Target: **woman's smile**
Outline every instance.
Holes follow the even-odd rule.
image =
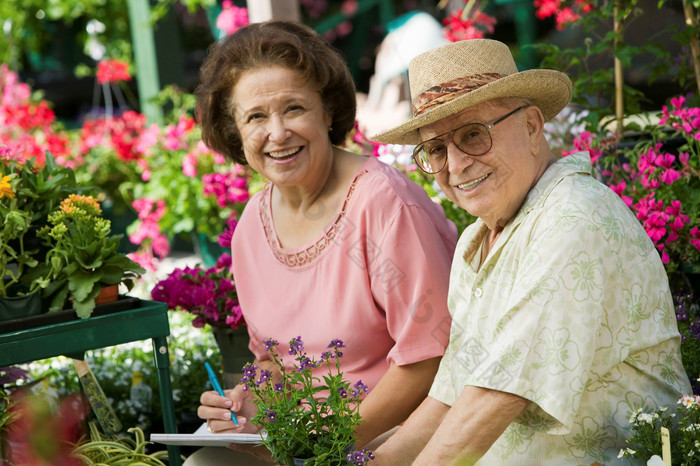
[[[303,146],[299,146],[293,148],[276,151],[272,151],[267,153],[268,156],[277,161],[288,161],[295,157],[303,148]]]

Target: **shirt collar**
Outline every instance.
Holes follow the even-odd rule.
[[[588,175],[592,174],[590,155],[587,151],[583,151],[571,154],[558,160],[547,168],[533,188],[528,192],[523,203],[517,213],[505,227],[493,249],[499,249],[503,243],[524,219],[530,211],[544,204],[549,195],[562,179],[577,173]],[[470,262],[485,232],[486,226],[481,219],[477,219],[471,230],[472,234],[464,254],[464,259]]]

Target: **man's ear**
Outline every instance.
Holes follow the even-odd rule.
[[[536,105],[532,105],[524,109],[527,117],[527,124],[528,134],[531,139],[533,138],[538,139],[542,134],[544,130],[544,117],[540,109]]]

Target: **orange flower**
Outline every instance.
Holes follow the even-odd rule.
[[[3,177],[0,181],[0,198],[6,197],[10,198],[14,198],[15,194],[12,189],[10,183],[11,177],[8,175]]]
[[[69,197],[63,200],[60,205],[61,209],[66,213],[70,213],[74,211],[75,208],[82,208],[92,215],[99,215],[101,211],[99,203],[94,197],[75,194],[70,194]]]

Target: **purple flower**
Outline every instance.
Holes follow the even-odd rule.
[[[269,408],[267,408],[265,412],[265,414],[269,422],[275,422],[277,415],[276,411],[273,410]]]
[[[275,347],[279,344],[278,341],[272,338],[268,338],[264,343],[264,347],[265,351],[272,351],[274,347]]]
[[[348,394],[347,391],[344,387],[339,387],[338,390],[338,392],[340,396],[342,399],[346,399]]]
[[[302,372],[305,370],[309,369],[313,369],[317,366],[316,365],[309,357],[305,356],[300,356],[296,359],[299,361],[299,367],[297,368],[297,372]]]
[[[335,348],[337,349],[346,347],[342,340],[338,339],[333,339],[329,344],[327,347],[330,348]]]
[[[264,370],[261,370],[259,381],[255,382],[256,386],[259,386],[264,383],[270,380],[272,374],[269,370],[263,369]]]
[[[284,390],[284,386],[282,382],[274,384],[274,390],[277,392],[282,393]]]
[[[11,366],[9,367],[0,367],[0,387],[4,385],[14,384],[17,380],[28,380],[28,371],[18,366]]]
[[[241,378],[241,382],[247,386],[249,382],[254,380],[255,378],[258,367],[248,363],[242,367],[242,371],[243,369],[243,374]]]
[[[353,397],[357,397],[363,394],[369,393],[369,389],[367,385],[366,385],[360,380],[359,380],[354,384],[352,394]]]
[[[369,461],[375,458],[372,451],[365,449],[361,451],[355,451],[347,455],[347,460],[352,464],[360,466],[364,465]]]
[[[303,341],[301,340],[301,336],[297,336],[297,337],[291,340],[290,341],[289,345],[290,345],[289,353],[290,355],[299,354],[303,351],[304,347]]]
[[[700,341],[700,322],[696,320],[696,322],[691,323],[689,329],[691,334],[695,339],[699,339]]]

